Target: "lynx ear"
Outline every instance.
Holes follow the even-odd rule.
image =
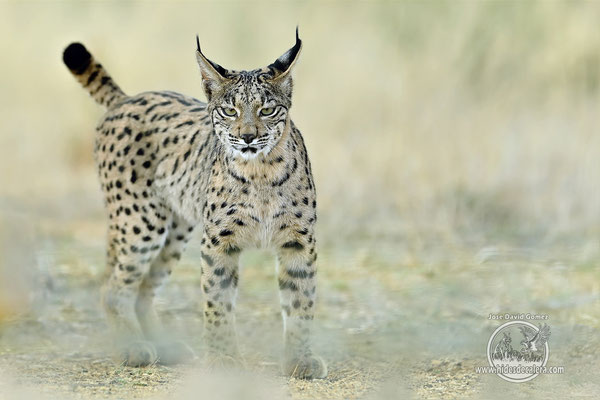
[[[268,67],[272,74],[271,80],[279,84],[283,91],[291,97],[292,85],[292,81],[291,72],[297,61],[302,47],[302,42],[299,38],[298,31],[298,26],[296,29],[296,40],[295,45],[271,64]]]
[[[203,88],[209,101],[213,94],[220,89],[227,80],[229,76],[229,72],[218,64],[211,61],[202,54],[198,36],[196,37],[197,45],[196,56],[202,77]]]

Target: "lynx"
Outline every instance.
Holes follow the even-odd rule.
[[[64,62],[75,77],[96,101],[107,108],[96,129],[95,158],[108,215],[107,277],[102,289],[102,302],[110,324],[121,342],[121,358],[126,365],[141,366],[157,362],[174,363],[194,354],[181,342],[165,342],[164,330],[153,307],[155,292],[172,272],[195,228],[201,229],[201,288],[204,298],[204,331],[209,353],[216,357],[236,359],[240,357],[236,336],[234,313],[238,283],[238,260],[241,252],[248,247],[267,247],[275,250],[276,255],[285,344],[283,367],[285,373],[300,378],[321,378],[327,375],[326,364],[311,351],[310,336],[315,304],[317,254],[315,250],[316,193],[309,160],[302,136],[290,118],[292,91],[292,71],[303,46],[296,30],[296,44],[268,67],[248,71],[229,70],[206,58],[197,39],[196,55],[208,103],[170,91],[148,92],[127,96],[80,42],[69,45],[63,53]]]

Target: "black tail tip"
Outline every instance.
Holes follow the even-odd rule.
[[[63,54],[63,60],[67,67],[75,74],[79,75],[85,72],[91,61],[91,55],[84,46],[80,43],[71,43],[65,50]]]

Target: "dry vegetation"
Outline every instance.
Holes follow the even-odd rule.
[[[0,399],[43,393],[52,398],[195,397],[202,391],[224,398],[496,398],[599,397],[600,337],[600,52],[599,3],[595,2],[340,2],[231,2],[223,3],[175,2],[0,2],[0,183]],[[330,363],[330,378],[317,382],[290,381],[280,376],[276,365],[281,339],[272,261],[263,251],[244,255],[239,322],[249,370],[232,376],[206,372],[198,365],[136,369],[116,367],[106,357],[105,327],[97,305],[97,286],[103,270],[104,225],[102,203],[92,160],[93,127],[102,110],[79,88],[60,61],[61,50],[72,40],[84,41],[127,93],[166,88],[203,98],[193,51],[196,31],[209,58],[231,68],[252,68],[268,63],[290,46],[297,22],[305,45],[297,72],[293,117],[307,141],[319,194],[320,294],[317,345]],[[473,367],[484,364],[487,339],[498,323],[487,321],[489,312],[534,312],[550,314],[550,364],[566,366],[564,375],[541,376],[523,385],[508,384],[494,376],[477,376]],[[193,243],[160,300],[162,316],[201,353],[201,328],[198,249]]]

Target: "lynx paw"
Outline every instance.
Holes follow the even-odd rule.
[[[285,362],[284,367],[284,373],[292,377],[300,379],[324,379],[327,375],[327,367],[324,361],[320,357],[312,355],[307,357],[290,359]]]
[[[158,358],[156,349],[152,343],[145,341],[137,341],[129,344],[121,353],[121,360],[123,365],[134,367],[140,367],[150,365],[156,362]]]

